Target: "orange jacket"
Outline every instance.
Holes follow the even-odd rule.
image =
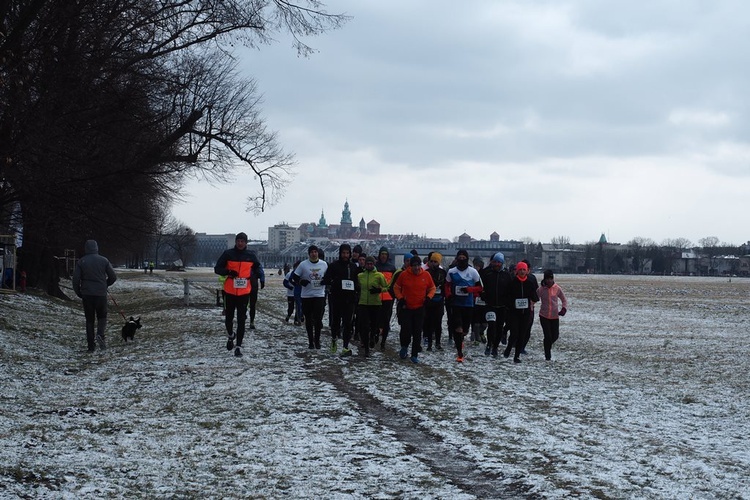
[[[394,293],[397,299],[405,299],[407,309],[417,309],[424,306],[425,299],[432,299],[435,293],[436,288],[432,279],[429,273],[421,269],[416,275],[409,269],[399,273],[394,289]]]
[[[233,261],[228,261],[226,266],[229,271],[235,271],[239,274],[237,278],[233,278],[227,277],[224,283],[224,291],[230,294],[239,296],[249,294],[252,289],[251,281],[250,278],[254,264],[254,262]],[[237,287],[236,284],[243,284],[247,285],[242,287]]]
[[[249,294],[252,290],[251,277],[253,267],[260,264],[256,256],[253,252],[246,250],[241,251],[234,247],[223,252],[218,260],[214,270],[216,274],[226,277],[223,287],[226,293],[237,296]],[[232,278],[227,275],[233,271],[237,273],[237,278]]]

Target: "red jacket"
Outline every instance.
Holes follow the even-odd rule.
[[[415,275],[410,268],[398,274],[394,290],[397,299],[405,299],[407,309],[417,309],[424,306],[426,298],[432,299],[435,293],[436,288],[432,279],[429,273],[421,269]]]

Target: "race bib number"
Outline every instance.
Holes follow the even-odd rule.
[[[485,318],[487,322],[495,322],[497,318],[496,319],[496,314],[494,311],[490,311],[486,313]]]
[[[248,284],[248,279],[244,278],[234,278],[234,288],[239,289],[247,288],[249,283]]]
[[[465,286],[458,286],[454,289],[456,290],[456,295],[459,296],[468,296],[467,287]]]
[[[322,280],[318,279],[313,279],[315,280],[311,280],[311,283],[314,288],[320,288],[322,285]]]
[[[478,296],[475,302],[475,305],[483,306],[486,305],[486,302],[482,299],[479,297]]]
[[[440,288],[436,288],[435,293],[435,295],[441,295],[441,293],[442,293]]]
[[[519,298],[515,299],[515,308],[518,309],[527,309],[529,306],[529,302],[528,298]]]
[[[353,291],[355,290],[354,283],[352,280],[342,280],[341,285],[342,290]]]

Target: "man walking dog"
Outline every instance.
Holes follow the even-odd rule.
[[[78,297],[82,298],[86,324],[86,331],[88,352],[94,352],[97,343],[101,350],[105,349],[105,339],[104,335],[107,322],[107,290],[117,279],[114,269],[106,257],[99,255],[98,244],[95,240],[86,240],[84,247],[84,255],[76,265],[72,279],[73,290]],[[95,337],[95,318],[97,322]]]

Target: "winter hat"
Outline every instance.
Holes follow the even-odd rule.
[[[319,253],[319,248],[315,245],[314,244],[309,246],[307,251],[308,255],[313,251],[318,251]]]
[[[365,263],[375,263],[375,258],[371,256],[367,256],[365,259]]]
[[[98,253],[98,244],[96,240],[90,239],[92,240],[87,240],[84,245],[84,249],[86,254],[89,254]]]
[[[430,260],[434,260],[438,262],[439,263],[441,263],[443,256],[438,252],[432,252],[430,256]]]
[[[348,250],[350,253],[351,255],[351,247],[349,244],[345,243],[343,244],[341,244],[339,248],[339,254],[340,256],[343,250]]]
[[[463,249],[459,249],[457,252],[456,257],[462,256],[462,255],[468,259],[469,257],[467,250]]]
[[[389,255],[389,251],[387,247],[383,246],[381,246],[381,247],[379,250],[378,255],[382,254],[383,253],[387,253],[385,254]]]
[[[415,256],[419,256],[419,254],[416,249],[412,249],[410,252],[411,254]]]
[[[248,238],[246,234],[247,233],[241,232],[237,234],[235,238],[235,241],[242,240],[247,241],[248,239]]]
[[[516,264],[516,270],[525,269],[523,270],[528,270],[528,266],[525,262],[521,261]]]
[[[504,254],[501,252],[498,252],[492,256],[492,261],[503,263],[505,262]]]
[[[406,253],[403,255],[404,263],[409,263],[411,259],[414,256],[410,253]]]
[[[362,253],[362,249],[361,245],[357,244],[357,246],[356,244],[352,250],[352,251],[357,253],[360,254]]]
[[[543,275],[543,279],[554,279],[554,274],[552,270],[550,269],[546,269],[548,270],[545,270]]]
[[[420,258],[417,256],[412,256],[410,260],[410,265],[413,266],[417,265],[421,266],[422,263]]]
[[[476,264],[483,265],[484,263],[483,258],[477,256],[472,261],[474,265],[478,265]]]

